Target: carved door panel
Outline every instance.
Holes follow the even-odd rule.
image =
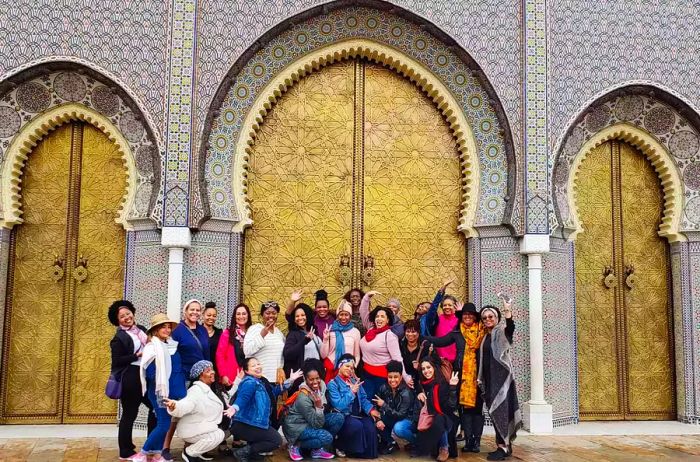
[[[661,220],[663,198],[658,177],[649,162],[636,149],[625,143],[611,141],[596,148],[583,163],[577,183],[577,196],[584,230],[576,240],[577,309],[580,417],[587,420],[653,419],[675,419],[674,376],[668,278],[668,252],[666,242],[657,235]]]
[[[11,243],[12,254],[8,283],[2,381],[2,406],[0,418],[5,423],[45,423],[114,421],[116,407],[115,402],[104,397],[104,385],[109,372],[110,359],[108,344],[114,330],[104,320],[104,311],[111,301],[123,295],[124,230],[115,221],[127,185],[121,156],[105,135],[91,125],[72,123],[60,127],[44,139],[30,155],[24,172],[22,194],[24,223],[13,228]]]
[[[466,294],[465,239],[457,230],[461,196],[461,172],[457,146],[448,125],[432,102],[412,83],[389,69],[356,58],[325,67],[301,79],[269,112],[258,134],[249,159],[248,189],[254,226],[246,232],[243,284],[244,300],[253,307],[268,299],[284,301],[294,289],[326,288],[333,304],[352,286],[379,290],[387,296],[400,296],[407,307],[430,297],[448,274],[457,278],[456,291]],[[341,278],[339,266],[341,259],[345,267]]]

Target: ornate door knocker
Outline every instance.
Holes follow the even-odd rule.
[[[60,257],[56,254],[54,259],[54,263],[50,270],[52,270],[51,277],[55,282],[59,282],[63,278],[65,273],[64,266],[64,258]]]
[[[371,287],[375,280],[376,279],[375,270],[374,258],[371,256],[365,256],[363,265],[362,276],[363,281],[366,286]]]
[[[626,276],[625,283],[630,290],[634,289],[636,285],[637,281],[637,276],[633,273],[635,273],[634,265],[628,264],[625,268],[625,272]]]
[[[350,266],[350,258],[347,254],[340,257],[339,271],[339,275],[338,279],[344,287],[350,287],[352,276],[352,272]]]
[[[609,289],[614,289],[617,285],[617,278],[615,274],[614,270],[612,266],[605,266],[603,273],[604,278],[603,281],[604,285]]]
[[[77,266],[74,268],[73,275],[74,279],[80,283],[86,280],[88,276],[88,269],[87,271],[88,261],[81,255],[80,255]]]

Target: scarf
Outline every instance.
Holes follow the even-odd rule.
[[[437,413],[441,415],[443,414],[440,404],[439,397],[439,383],[436,382],[435,378],[431,378],[433,379],[422,381],[424,391],[427,386],[432,386],[432,399],[434,408]],[[440,373],[439,368],[435,368],[435,374]]]
[[[462,373],[459,394],[459,403],[464,406],[472,408],[476,406],[477,392],[477,363],[476,352],[480,347],[485,334],[482,324],[478,322],[467,328],[461,321],[459,325],[462,334],[465,340],[465,346],[462,361]]]
[[[245,339],[246,331],[242,329],[239,325],[236,325],[235,332],[235,337],[242,345]]]
[[[119,327],[120,329],[137,337],[141,343],[141,347],[137,351],[143,349],[148,342],[148,338],[145,332],[144,332],[134,323],[131,327],[127,328],[120,325]]]
[[[338,362],[345,353],[345,346],[343,333],[351,330],[354,326],[350,321],[345,325],[340,324],[339,320],[335,320],[331,327],[331,332],[335,332],[336,346],[335,344],[336,350],[335,361],[334,361],[336,369],[339,367]]]
[[[378,335],[389,330],[391,326],[388,325],[388,324],[381,328],[377,328],[375,327],[367,331],[366,336],[365,334],[365,339],[369,342],[373,341],[376,337]]]
[[[140,369],[142,388],[142,393],[146,394],[146,380],[145,376],[147,366],[155,359],[156,378],[155,376],[155,393],[157,397],[168,398],[169,394],[169,380],[171,373],[171,360],[168,345],[154,335],[146,346],[143,351],[142,359]]]

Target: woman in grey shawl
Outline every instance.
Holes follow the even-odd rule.
[[[496,307],[488,305],[482,308],[480,315],[487,332],[480,350],[480,367],[478,375],[478,384],[482,391],[484,400],[496,433],[497,449],[487,455],[487,460],[504,460],[512,454],[512,443],[521,424],[521,415],[517,397],[510,351],[512,344],[515,326],[512,319],[511,302],[504,300],[503,311],[505,322],[501,322],[501,313]]]

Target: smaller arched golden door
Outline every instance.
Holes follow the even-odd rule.
[[[0,423],[86,423],[114,421],[117,403],[104,396],[104,387],[109,374],[110,358],[109,342],[115,330],[106,320],[106,310],[112,300],[122,298],[125,242],[125,233],[121,225],[115,222],[126,188],[126,172],[119,149],[98,128],[80,121],[62,125],[43,139],[28,157],[22,180],[23,223],[14,227],[11,234],[10,261],[5,312]]]
[[[667,420],[675,418],[675,389],[669,258],[668,243],[657,234],[663,213],[663,193],[658,177],[651,164],[640,151],[625,142],[609,141],[594,149],[583,161],[577,181],[577,201],[584,230],[576,239],[576,298],[580,415],[582,420]]]

